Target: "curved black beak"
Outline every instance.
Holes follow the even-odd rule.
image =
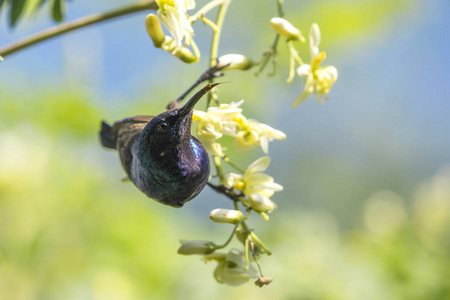
[[[214,84],[208,84],[194,95],[186,104],[179,109],[179,115],[182,116],[189,114],[194,107],[197,102],[208,92],[214,87],[221,83],[216,83]]]

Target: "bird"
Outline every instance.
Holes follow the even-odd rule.
[[[104,121],[101,122],[100,141],[105,148],[117,151],[122,165],[128,179],[141,191],[147,196],[165,205],[177,208],[183,207],[185,203],[196,197],[204,188],[209,178],[210,166],[208,153],[202,145],[191,133],[191,128],[194,105],[209,91],[219,83],[208,84],[194,95],[184,106],[166,111],[156,116],[141,115],[128,118],[115,122],[112,126]]]

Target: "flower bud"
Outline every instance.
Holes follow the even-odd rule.
[[[273,202],[268,198],[261,195],[257,193],[252,193],[249,197],[250,201],[250,205],[255,211],[263,213],[269,213],[273,211],[276,207],[275,203]]]
[[[165,36],[163,31],[159,20],[156,15],[152,14],[149,14],[146,18],[145,23],[147,31],[151,38],[153,42],[155,47],[160,48],[164,42],[165,40]]]
[[[218,223],[222,223],[237,224],[237,223],[245,218],[242,212],[238,210],[222,209],[214,209],[210,214],[210,219],[215,222]]]
[[[225,176],[223,184],[227,189],[231,189],[235,187],[234,186],[236,179],[233,173],[230,173]]]
[[[197,62],[199,58],[194,55],[188,48],[182,46],[176,49],[175,50],[175,51],[171,53],[182,61],[189,64],[192,63]]]
[[[171,37],[169,36],[165,36],[165,40],[162,45],[161,48],[166,51],[171,53],[176,50],[177,46],[177,42]]]
[[[299,29],[295,27],[289,22],[282,18],[276,17],[271,19],[271,24],[273,28],[277,33],[286,37],[287,37],[287,40],[300,40],[304,43],[305,39],[302,35]]]
[[[209,241],[196,240],[192,240],[190,241],[181,241],[182,244],[178,250],[178,254],[187,255],[198,254],[205,255],[210,254],[214,252],[216,248],[216,246],[213,242]]]
[[[238,54],[229,54],[219,57],[217,67],[221,68],[223,67],[222,71],[231,70],[247,70],[254,66],[254,62],[245,56]]]

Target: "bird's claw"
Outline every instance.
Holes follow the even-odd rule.
[[[223,72],[219,72],[229,66],[229,64],[220,66],[219,67],[219,62],[217,58],[216,62],[215,66],[214,66],[210,68],[201,75],[199,79],[200,82],[207,81],[212,79],[217,78],[224,76],[224,74]]]

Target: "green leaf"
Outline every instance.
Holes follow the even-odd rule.
[[[3,9],[9,8],[9,27],[13,28],[17,25],[24,15],[29,15],[36,14],[39,10],[45,4],[49,3],[50,12],[51,16],[54,21],[59,22],[63,21],[64,17],[65,7],[65,2],[68,0],[18,0],[0,0],[0,13]],[[2,4],[7,3],[6,6]]]
[[[53,0],[52,9],[52,16],[55,21],[59,22],[63,21],[64,17],[64,4],[63,0]]]
[[[19,19],[20,18],[24,8],[26,0],[12,0],[14,1],[10,1],[11,5],[10,14],[9,26],[11,27],[15,27],[16,24]]]

